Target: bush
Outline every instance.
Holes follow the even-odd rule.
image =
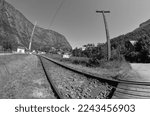
[[[149,53],[150,55],[150,38],[149,37],[145,37],[140,39],[139,39],[134,46],[134,50],[130,51],[128,51],[125,55],[126,60],[131,62],[146,63],[150,62]]]
[[[75,64],[79,64],[87,66],[86,65],[88,64],[89,60],[88,58],[80,57],[78,58],[77,57],[69,59],[71,60],[71,63]]]

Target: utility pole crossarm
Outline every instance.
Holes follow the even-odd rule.
[[[110,13],[110,11],[103,11],[105,10],[99,11],[97,9],[96,13],[102,13],[104,21],[105,28],[106,32],[107,44],[107,48],[108,60],[110,60],[111,56],[111,48],[110,45],[111,47],[110,43],[110,39],[108,27],[105,15],[105,13]]]
[[[110,11],[102,11],[104,10],[100,11],[97,10],[96,13],[110,13]]]

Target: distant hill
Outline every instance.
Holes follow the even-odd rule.
[[[140,24],[140,27],[144,27],[148,25],[150,25],[150,19],[148,20],[147,21]]]
[[[28,48],[29,44],[29,42],[32,30],[34,25],[20,12],[16,9],[10,4],[4,0],[0,0],[0,45],[3,45],[4,42],[8,42],[11,43],[13,49],[17,49],[15,48],[19,45],[21,45]],[[71,45],[69,43],[64,36],[60,34],[57,32],[51,30],[40,28],[42,27],[37,26],[34,35],[33,40],[32,49],[37,49],[45,47],[50,47],[48,48],[54,47],[59,49],[68,50],[72,49]]]
[[[137,41],[140,39],[145,38],[145,37],[150,39],[150,20],[149,20],[141,24],[140,25],[140,26],[131,32],[130,32],[126,34],[121,35],[117,37],[111,39],[111,46],[112,50],[115,50],[124,51],[125,47],[125,43],[129,41],[134,41],[132,40]],[[105,52],[107,48],[106,49],[106,44],[105,44],[103,45],[102,46],[104,52]]]
[[[148,20],[147,21],[140,24],[139,27],[134,30],[133,31],[126,34],[120,35],[117,37],[111,39],[110,42],[111,40],[111,44],[112,56],[114,53],[117,54],[120,52],[122,55],[126,55],[124,54],[128,51],[125,51],[129,48],[126,47],[126,43],[129,43],[129,41],[139,41],[137,40],[146,38],[150,39],[150,19]],[[102,52],[105,58],[106,56],[107,58],[107,45],[106,43],[104,44],[99,45],[101,46]]]

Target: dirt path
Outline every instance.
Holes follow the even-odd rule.
[[[145,81],[150,82],[150,64],[134,63],[131,64],[133,70],[139,74],[139,75],[138,79],[142,81]]]
[[[50,86],[45,76],[38,58],[37,57],[33,55],[28,55],[30,56],[27,56],[23,59],[18,59],[15,61],[13,61],[5,65],[0,67],[0,98],[3,99],[24,99],[45,98],[54,98],[54,96]]]

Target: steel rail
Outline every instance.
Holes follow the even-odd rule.
[[[116,89],[125,90],[131,91],[134,92],[138,92],[143,93],[141,92],[145,93],[144,92],[150,93],[150,91],[146,91],[138,90],[129,89],[121,87],[116,87]],[[145,90],[145,88],[141,88],[144,90]],[[133,87],[132,86],[132,88],[133,88]]]
[[[53,81],[48,74],[45,67],[43,62],[40,56],[38,56],[39,58],[43,69],[47,79],[50,84],[50,86],[51,86],[56,98],[59,99],[64,99],[63,95],[61,94],[55,85]]]
[[[148,96],[148,95],[135,94],[134,92],[138,92],[138,91],[133,91],[133,93],[130,92],[129,90],[128,92],[119,91],[122,89],[116,91],[116,93],[121,93],[126,95],[133,95],[133,96],[146,97],[146,98],[150,98],[150,95]],[[117,88],[118,89],[118,88]],[[129,93],[130,92],[130,93]]]

